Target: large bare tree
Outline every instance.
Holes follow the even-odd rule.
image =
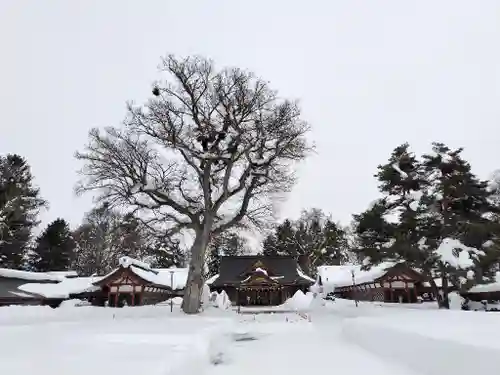
[[[143,106],[128,105],[128,114],[121,128],[111,127],[102,132],[96,129],[90,131],[88,144],[85,151],[77,154],[77,158],[84,161],[83,177],[77,191],[99,190],[100,198],[112,205],[127,207],[140,216],[147,225],[160,226],[170,235],[188,232],[193,234],[188,281],[183,302],[184,313],[195,313],[199,311],[206,248],[211,235],[239,226],[258,227],[270,217],[273,199],[277,194],[289,191],[294,183],[294,164],[305,158],[312,147],[305,138],[310,126],[300,118],[300,110],[296,103],[280,99],[267,83],[248,72],[235,68],[216,71],[212,61],[199,57],[178,58],[170,56],[162,60],[161,71],[168,75],[167,81],[157,83],[153,89],[153,97]]]

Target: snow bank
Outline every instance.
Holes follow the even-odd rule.
[[[13,325],[21,325],[42,324],[56,322],[78,322],[84,320],[96,321],[105,320],[111,321],[124,319],[149,318],[163,318],[173,316],[168,305],[158,306],[143,306],[125,309],[90,306],[85,306],[73,308],[69,306],[66,308],[52,308],[48,306],[5,306],[0,308],[0,326]],[[180,315],[179,309],[174,309],[173,317]]]
[[[490,373],[495,360],[500,354],[500,343],[498,339],[500,332],[500,314],[483,314],[459,311],[406,311],[397,315],[397,319],[393,316],[367,318],[347,319],[343,321],[342,336],[350,342],[358,345],[374,354],[384,357],[392,361],[398,361],[424,375],[439,375],[451,373],[455,375],[469,375],[473,373]]]
[[[226,292],[224,290],[219,294],[217,296],[215,302],[216,307],[217,307],[220,309],[226,310],[230,308],[231,307],[231,303],[229,298]]]

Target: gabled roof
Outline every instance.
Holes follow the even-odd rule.
[[[188,273],[188,268],[165,268],[155,269],[151,268],[149,264],[139,261],[129,257],[121,257],[119,262],[120,266],[93,284],[97,286],[101,286],[106,284],[117,278],[126,270],[131,273],[146,285],[150,285],[168,289],[179,290],[184,289],[186,285]]]
[[[296,284],[307,285],[311,285],[314,281],[300,270],[295,259],[288,256],[264,256],[251,255],[247,256],[225,256],[221,258],[220,269],[219,276],[214,280],[210,280],[213,287],[228,285],[239,285],[253,273],[258,272],[265,273],[271,278],[284,285]]]

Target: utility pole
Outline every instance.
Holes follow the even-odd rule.
[[[352,279],[353,290],[354,296],[355,306],[358,307],[358,303],[356,287],[355,278],[355,273],[354,269],[351,269],[351,273]]]
[[[173,275],[174,271],[172,270],[170,270],[170,275],[171,291],[171,295],[170,302],[171,312],[173,312],[173,280]]]

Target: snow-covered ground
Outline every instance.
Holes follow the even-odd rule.
[[[114,373],[124,375],[142,373],[150,375],[218,375],[251,374],[264,371],[271,374],[288,375],[332,371],[345,375],[377,374],[418,375],[493,373],[497,366],[493,360],[500,352],[500,314],[480,312],[450,311],[438,311],[431,306],[392,305],[361,303],[357,308],[352,301],[336,300],[325,305],[317,304],[309,311],[302,306],[299,313],[291,312],[284,308],[268,314],[237,314],[233,311],[210,308],[198,316],[181,315],[177,304],[172,314],[168,305],[117,309],[92,307],[73,307],[68,303],[66,307],[55,309],[40,307],[0,307],[0,354],[1,374],[68,375],[96,375]]]

